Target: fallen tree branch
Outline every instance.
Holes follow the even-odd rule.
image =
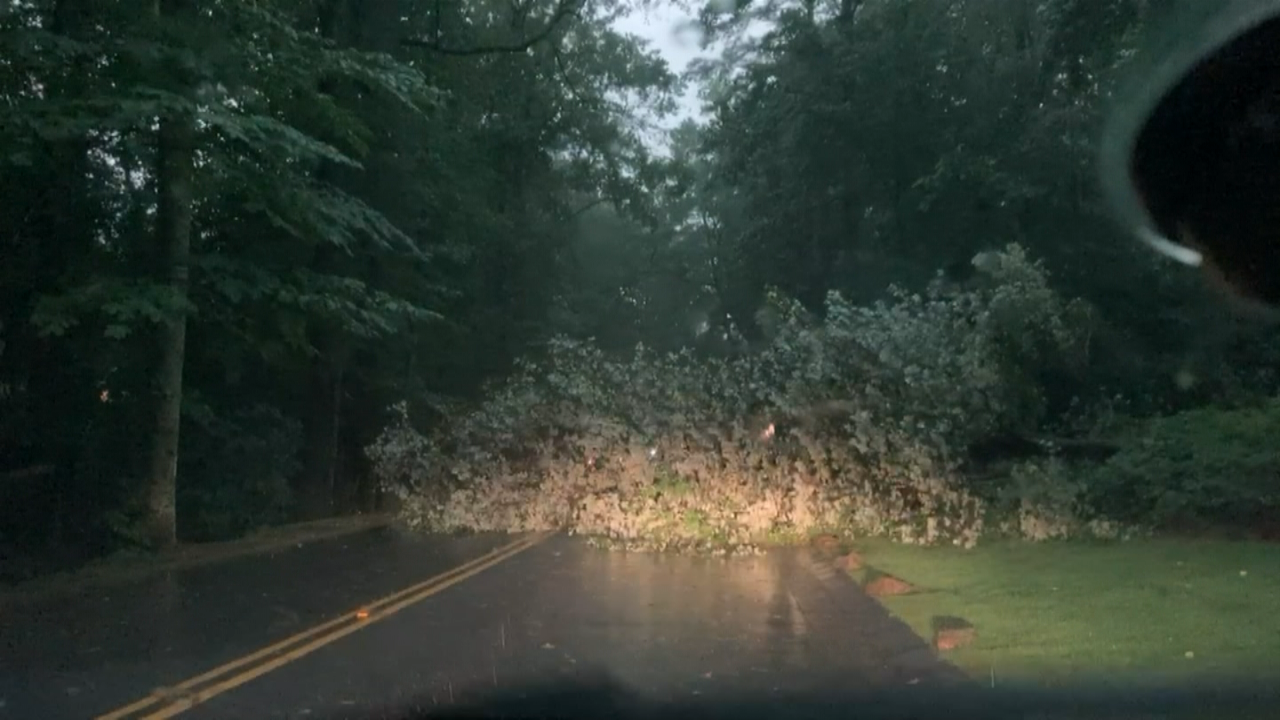
[[[423,48],[442,55],[457,56],[472,56],[490,54],[498,54],[521,53],[548,38],[564,20],[578,11],[580,0],[560,0],[552,16],[543,29],[519,42],[463,48],[450,48],[443,45],[438,36],[434,39],[408,38],[401,40],[402,46]]]
[[[1096,462],[1104,461],[1120,451],[1122,447],[1119,443],[1101,440],[1027,436],[1012,434],[991,437],[972,443],[967,450],[970,461],[980,466],[1001,462],[1024,460],[1036,457],[1054,456],[1069,460],[1082,460]]]
[[[0,472],[0,482],[4,482],[15,481],[52,474],[55,470],[55,466],[51,464],[42,464],[16,470]]]

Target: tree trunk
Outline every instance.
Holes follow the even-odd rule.
[[[334,477],[336,473],[338,440],[341,427],[343,376],[341,361],[336,359],[338,354],[329,342],[317,342],[317,356],[312,358],[308,376],[308,399],[304,427],[303,467],[294,489],[300,519],[307,520],[321,519],[331,516],[333,511]]]
[[[308,520],[326,518],[333,514],[335,476],[337,469],[337,443],[342,424],[343,377],[346,360],[341,329],[322,319],[309,321],[308,338],[314,350],[307,373],[304,401],[302,467],[292,486],[299,519]],[[348,46],[354,23],[351,0],[327,0],[318,5],[317,23],[322,37],[342,47]],[[340,259],[334,246],[321,245],[316,248],[309,268],[321,275],[339,274]],[[343,187],[348,179],[340,166],[322,161],[315,174],[322,183]],[[319,92],[338,99],[343,89],[335,78],[327,78],[320,83]]]
[[[40,409],[28,415],[38,424],[39,448],[58,463],[47,479],[56,509],[46,536],[51,547],[62,547],[71,542],[68,530],[77,531],[92,524],[96,503],[75,503],[94,490],[77,488],[78,479],[73,470],[82,460],[87,450],[81,438],[93,420],[96,409],[92,400],[93,388],[91,375],[71,368],[85,364],[67,344],[35,340],[30,337],[23,343],[27,348],[26,384]],[[79,276],[76,269],[79,259],[92,256],[94,219],[87,179],[90,175],[89,141],[84,135],[48,141],[44,146],[49,159],[44,174],[25,178],[32,187],[42,187],[37,206],[47,215],[42,224],[54,242],[32,244],[33,257],[27,261],[34,272],[27,276],[30,294],[12,306],[16,310],[14,330],[26,325],[39,288],[56,287],[59,281]],[[58,0],[52,9],[50,31],[73,40],[80,40],[92,34],[91,22],[85,20],[89,7],[85,0]],[[46,90],[55,103],[81,96],[89,80],[89,59],[75,58],[61,74],[49,79]]]
[[[146,507],[145,533],[153,547],[162,548],[176,545],[176,472],[178,458],[186,327],[186,313],[181,311],[162,323],[159,334],[159,359],[156,380],[157,405],[153,432]],[[162,119],[159,132],[158,157],[158,188],[157,245],[163,259],[162,272],[175,300],[185,304],[188,292],[190,243],[193,213],[195,132],[192,120],[184,115]]]

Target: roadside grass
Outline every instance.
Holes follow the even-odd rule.
[[[858,542],[857,548],[869,566],[909,581],[918,593],[880,599],[884,606],[928,640],[936,616],[960,616],[976,626],[977,638],[973,645],[944,653],[947,659],[980,681],[1049,687],[1077,686],[1082,683],[1187,682],[1217,679],[1274,681],[1280,678],[1280,545],[1242,542],[1145,539],[1122,542],[991,543],[973,549],[913,547],[875,541]]]

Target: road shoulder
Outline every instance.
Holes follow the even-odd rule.
[[[94,588],[138,581],[160,573],[187,569],[253,555],[268,553],[286,548],[391,526],[393,519],[391,515],[372,514],[328,519],[269,528],[240,539],[218,542],[182,545],[170,551],[144,555],[110,556],[77,569],[48,575],[0,588],[0,607],[37,602]]]

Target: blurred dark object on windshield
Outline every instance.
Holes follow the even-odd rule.
[[[435,705],[431,703],[384,713],[353,710],[334,717],[349,720],[396,720],[486,718],[627,718],[650,720],[677,718],[743,720],[840,719],[863,720],[995,720],[1051,717],[1057,720],[1081,720],[1099,718],[1159,718],[1167,720],[1186,718],[1229,717],[1238,720],[1274,718],[1280,703],[1280,690],[1263,681],[1157,683],[1139,688],[1081,684],[1049,690],[1001,683],[996,689],[977,682],[955,685],[904,684],[898,687],[862,688],[846,679],[845,690],[821,690],[816,688],[841,687],[818,682],[811,691],[767,692],[759,690],[685,695],[677,700],[662,700],[642,695],[605,673],[592,673],[582,677],[497,691],[484,701],[472,704]],[[767,684],[755,679],[752,688]]]
[[[1122,93],[1103,141],[1102,174],[1103,184],[1120,218],[1148,244],[1185,264],[1201,267],[1211,282],[1255,307],[1280,310],[1280,123],[1280,0],[1236,0],[1229,2],[1196,3],[1164,26],[1165,34],[1147,45],[1134,70],[1131,90]]]

